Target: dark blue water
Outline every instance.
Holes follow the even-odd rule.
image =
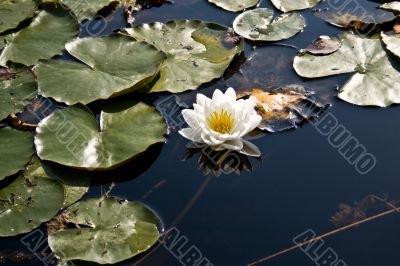
[[[282,83],[297,83],[305,86],[333,105],[328,110],[377,160],[376,167],[366,175],[359,174],[311,123],[304,123],[299,128],[281,133],[270,134],[252,141],[262,149],[262,163],[252,159],[253,173],[243,172],[239,175],[204,176],[198,168],[196,159],[181,161],[181,157],[185,152],[187,141],[172,131],[166,144],[153,147],[144,157],[133,162],[119,171],[100,176],[89,195],[99,196],[101,189],[107,189],[110,180],[114,179],[118,183],[111,194],[142,202],[154,209],[162,219],[166,228],[175,227],[188,239],[186,246],[182,246],[181,252],[195,245],[212,264],[232,266],[246,264],[291,246],[294,238],[309,229],[321,234],[337,228],[330,220],[340,203],[350,204],[372,194],[380,196],[387,195],[390,200],[400,200],[399,159],[400,107],[376,108],[357,107],[337,99],[335,86],[344,84],[349,75],[315,80],[304,80],[297,76],[289,65],[285,71],[277,67],[280,58],[294,58],[297,49],[266,44],[257,48],[267,58],[269,49],[278,61],[265,59],[266,64],[258,69],[257,75],[275,77]],[[339,258],[350,266],[399,266],[398,255],[400,244],[400,216],[395,213],[325,239],[325,243],[315,253],[316,258],[329,248],[333,249]],[[176,4],[140,11],[135,24],[156,21],[167,21],[173,19],[200,19],[230,26],[236,14],[224,11],[210,4],[205,0],[176,0]],[[307,26],[303,33],[279,43],[303,48],[320,35],[337,35],[341,30],[328,24],[314,16],[312,10],[301,11],[307,21]],[[160,246],[138,260],[133,260],[119,265],[133,265],[158,266],[183,265],[165,247]],[[285,254],[259,265],[296,266],[329,265],[309,258],[301,249]],[[0,240],[0,250],[25,250],[18,237]],[[17,263],[7,260],[4,265],[44,265],[38,260],[34,259]],[[212,89],[203,88],[198,92],[209,92],[222,83],[210,84]],[[253,52],[252,44],[246,43],[246,56]],[[359,1],[364,6],[377,6],[375,2]],[[269,1],[262,0],[261,7],[271,7]]]

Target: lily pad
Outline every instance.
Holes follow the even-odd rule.
[[[35,70],[37,76],[39,87],[39,94],[72,105],[78,103],[86,104],[99,99],[105,99],[142,88],[144,84],[150,80],[158,73],[159,67],[165,58],[165,55],[149,44],[142,42],[138,42],[129,37],[120,35],[113,36],[78,39],[67,44],[66,48],[68,52],[85,64],[61,60],[51,60],[40,63]]]
[[[241,14],[234,20],[233,25],[235,32],[247,39],[255,41],[277,41],[290,38],[302,31],[305,26],[305,20],[301,15],[295,12],[283,14],[273,19],[274,14],[272,10],[267,8],[259,8],[247,11]]]
[[[160,77],[150,89],[151,92],[156,92],[167,91],[175,93],[182,92],[188,90],[194,90],[204,83],[211,81],[222,76],[225,70],[237,54],[243,51],[243,41],[240,39],[236,41],[230,41],[225,38],[229,33],[228,29],[220,25],[208,23],[196,20],[183,20],[181,21],[171,21],[164,24],[158,22],[147,24],[143,24],[131,29],[126,29],[126,32],[135,39],[145,41],[152,44],[162,51],[167,54],[167,60],[161,65]]]
[[[388,35],[383,32],[381,33],[382,39],[382,40],[385,44],[387,49],[397,56],[400,57],[400,34]]]
[[[22,174],[8,186],[0,190],[0,236],[14,236],[20,234],[29,232],[43,223],[51,219],[62,207],[64,199],[64,190],[62,185],[56,180],[36,175],[28,171]]]
[[[95,16],[99,10],[109,5],[114,2],[117,2],[117,0],[90,0],[86,1],[78,0],[59,0],[61,4],[62,4],[68,7],[74,14],[80,23],[85,20],[91,18]]]
[[[40,177],[46,177],[54,179],[58,181],[63,185],[64,189],[64,197],[63,208],[71,205],[79,200],[88,192],[90,184],[90,177],[86,174],[81,171],[41,161],[35,156],[30,163],[25,171],[25,175]]]
[[[271,0],[271,1],[277,9],[282,10],[280,11],[286,12],[305,9],[313,7],[318,4],[321,0]]]
[[[341,43],[339,39],[335,37],[325,36],[320,36],[320,37],[313,41],[313,43],[308,46],[305,50],[309,53],[316,55],[323,55],[330,54],[337,51],[341,46]]]
[[[387,10],[393,11],[396,12],[400,12],[400,3],[399,1],[396,1],[392,2],[386,3],[380,6],[380,8]]]
[[[100,125],[97,124],[96,119],[89,109],[82,105],[78,105],[70,107],[57,111],[40,122],[36,132],[35,142],[38,155],[41,159],[56,162],[60,164],[77,168],[83,168],[95,170],[105,170],[117,167],[143,152],[151,145],[165,140],[164,135],[166,130],[166,126],[161,114],[152,107],[140,102],[134,102],[130,101],[126,103],[116,102],[104,108],[100,115]]]
[[[0,156],[1,160],[0,175],[0,180],[2,180],[6,177],[15,174],[19,171],[25,169],[25,165],[29,162],[34,152],[33,145],[33,136],[31,132],[21,131],[8,127],[0,128]]]
[[[49,228],[49,245],[53,252],[62,260],[77,260],[90,261],[102,264],[113,264],[133,257],[147,250],[156,243],[159,237],[159,229],[161,222],[153,212],[143,205],[135,202],[131,202],[116,198],[108,198],[102,199],[94,198],[79,202],[65,210],[56,221],[62,226],[55,225]]]
[[[327,107],[317,102],[312,98],[312,94],[308,92],[301,86],[289,86],[287,87],[270,91],[264,91],[260,89],[254,89],[242,92],[237,97],[243,97],[247,96],[252,97],[255,101],[258,114],[262,116],[262,121],[258,127],[259,129],[271,132],[277,132],[297,127],[297,124],[317,116]]]
[[[235,0],[209,0],[210,3],[213,3],[218,6],[226,10],[236,12],[241,11],[248,8],[256,6],[260,1],[261,0],[243,0],[239,1]]]
[[[2,0],[0,3],[0,34],[10,29],[14,29],[24,20],[28,18],[33,17],[35,12],[37,8],[36,0]]]
[[[65,43],[76,36],[79,32],[79,27],[76,21],[64,10],[54,10],[50,11],[42,10],[39,14],[32,22],[29,26],[16,33],[7,36],[7,44],[0,57],[0,65],[4,66],[10,61],[27,65],[34,65],[41,59],[48,59],[56,55],[61,53],[64,48]]]
[[[317,56],[309,54],[302,54],[295,57],[294,64],[294,68],[299,75],[308,78],[314,78],[356,72],[356,74],[341,88],[338,97],[346,101],[358,105],[372,105],[384,107],[388,106],[394,103],[400,103],[400,73],[394,68],[389,60],[380,40],[378,39],[363,38],[349,33],[344,33],[341,37],[342,46],[339,50],[332,54],[323,56]]]
[[[0,120],[4,119],[11,113],[15,113],[22,112],[25,106],[28,105],[37,94],[37,84],[32,73],[28,70],[20,69],[4,69],[0,68]]]

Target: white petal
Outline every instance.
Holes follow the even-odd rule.
[[[236,94],[235,90],[231,87],[227,89],[225,93],[225,97],[226,95],[231,101],[235,102],[236,100]]]
[[[240,153],[250,156],[256,157],[260,157],[261,156],[261,152],[257,146],[250,142],[245,140],[241,140],[243,141],[243,147],[240,151]]]
[[[256,114],[250,117],[249,121],[242,125],[244,126],[238,130],[240,130],[240,137],[242,137],[246,135],[253,130],[258,127],[258,126],[261,122],[262,121],[262,117],[260,115]]]
[[[186,122],[191,128],[196,129],[199,127],[199,123],[197,117],[197,115],[195,111],[190,109],[185,109],[181,111],[183,112],[182,113],[183,117],[184,118]]]
[[[220,102],[224,99],[224,95],[221,90],[217,89],[216,89],[213,94],[212,98],[213,104]]]
[[[235,140],[230,140],[223,143],[221,146],[222,147],[229,150],[234,150],[239,151],[243,149],[243,140],[241,139],[233,139]]]
[[[198,93],[196,96],[196,103],[201,106],[204,107],[211,102],[211,99],[202,94]]]
[[[179,134],[180,134],[184,137],[192,141],[197,142],[203,142],[203,141],[200,135],[200,132],[198,132],[191,128],[185,128],[180,130],[179,129]]]

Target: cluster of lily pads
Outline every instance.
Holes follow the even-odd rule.
[[[81,260],[102,263],[116,263],[148,250],[158,239],[162,228],[160,220],[152,210],[142,204],[112,197],[80,200],[88,192],[90,184],[90,171],[106,171],[116,168],[141,155],[153,144],[164,142],[167,125],[161,113],[153,106],[135,96],[161,92],[180,93],[197,89],[202,85],[221,77],[237,55],[243,53],[244,41],[269,42],[287,39],[301,32],[305,26],[305,20],[297,11],[317,5],[320,0],[271,0],[275,7],[284,13],[274,18],[273,10],[265,8],[254,8],[239,14],[233,23],[233,30],[217,24],[194,20],[177,20],[164,23],[156,22],[123,29],[113,35],[79,38],[79,24],[95,15],[101,10],[123,6],[135,6],[134,1],[90,0],[5,0],[0,2],[0,136],[0,156],[2,166],[0,170],[0,237],[13,236],[29,232],[47,221],[50,248],[62,261]],[[352,72],[357,72],[340,91],[339,98],[354,104],[384,106],[400,102],[400,75],[390,58],[390,53],[400,57],[400,34],[383,32],[361,36],[347,31],[338,38],[323,36],[296,56],[293,65],[298,74],[307,78],[313,78]],[[315,114],[306,113],[300,106],[305,102],[314,106],[314,110],[323,110],[324,106],[310,99],[310,93],[299,85],[270,91],[253,88],[239,93],[237,97],[254,97],[262,119],[258,129],[274,132],[287,129]],[[39,98],[50,100],[63,106],[35,125],[19,128],[18,115],[29,107],[33,111],[32,100]],[[260,0],[208,0],[219,7],[236,12],[255,7]],[[400,13],[400,3],[387,3],[382,7]],[[393,17],[391,26],[396,31],[396,21]],[[245,162],[239,168],[249,168]],[[94,112],[93,103],[99,111]]]

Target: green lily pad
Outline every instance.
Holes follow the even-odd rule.
[[[36,0],[2,0],[0,3],[0,34],[10,29],[14,29],[24,20],[28,18],[33,17],[35,12],[37,8]]]
[[[381,35],[382,39],[385,44],[387,49],[397,56],[400,57],[400,35],[398,34],[392,35],[388,35],[382,32]]]
[[[25,174],[29,173],[30,176],[34,176],[47,177],[57,180],[63,185],[64,189],[64,198],[63,207],[69,206],[81,199],[88,191],[90,186],[91,181],[89,176],[81,171],[74,169],[41,161],[35,156],[27,168]]]
[[[20,234],[29,232],[43,223],[51,219],[60,210],[63,205],[64,197],[64,190],[62,185],[56,180],[36,175],[28,171],[22,174],[8,186],[0,190],[0,236],[14,236]]]
[[[117,102],[103,109],[100,116],[100,125],[97,124],[95,116],[84,106],[79,105],[70,107],[57,111],[40,122],[37,131],[35,139],[36,148],[39,156],[42,160],[47,160],[56,162],[60,164],[77,168],[85,168],[95,170],[105,170],[113,168],[126,162],[144,151],[151,145],[165,140],[164,135],[166,130],[166,126],[161,114],[152,107],[140,102],[130,102],[124,103]],[[119,103],[122,107],[117,109]]]
[[[384,49],[379,39],[362,38],[350,33],[344,33],[341,37],[342,46],[339,50],[329,55],[321,56],[317,56],[307,53],[296,56],[294,60],[294,68],[299,75],[308,78],[314,78],[355,72],[357,73],[341,88],[338,97],[346,101],[358,105],[371,105],[385,107],[395,103],[400,103],[400,74],[391,64]]]
[[[0,128],[0,156],[1,160],[0,175],[0,180],[2,180],[6,177],[14,174],[21,170],[25,169],[25,165],[29,162],[34,152],[33,145],[33,137],[31,132],[20,131],[9,127]]]
[[[297,10],[301,10],[313,7],[318,4],[321,0],[271,0],[271,1],[277,9],[282,10],[280,11],[287,12]]]
[[[209,0],[210,3],[213,3],[219,7],[220,7],[226,10],[236,12],[255,6],[261,1],[259,0],[244,0],[240,1],[234,0]]]
[[[55,227],[49,228],[49,245],[53,252],[62,260],[77,260],[90,261],[102,264],[112,264],[126,260],[149,249],[153,245],[157,242],[159,235],[160,220],[153,212],[143,205],[135,202],[131,202],[116,198],[108,198],[102,199],[94,198],[79,202],[65,210],[58,219],[58,223],[69,225],[66,227],[62,226],[59,228]]]
[[[399,1],[396,1],[392,2],[386,3],[380,6],[380,8],[387,10],[393,11],[396,12],[400,12],[400,3]]]
[[[11,113],[17,113],[22,112],[25,106],[28,105],[37,94],[37,84],[32,73],[30,71],[22,69],[0,69],[0,120],[4,119]],[[1,75],[2,72],[5,75]]]
[[[85,21],[84,20],[93,18],[97,13],[99,10],[109,5],[114,2],[118,2],[115,0],[91,0],[87,1],[77,0],[60,0],[60,4],[61,3],[69,8],[74,14],[78,20],[80,22]]]
[[[277,41],[290,38],[302,31],[305,26],[305,20],[301,15],[295,12],[283,14],[273,19],[274,14],[272,10],[267,8],[259,8],[247,11],[239,15],[234,21],[233,26],[236,33],[247,39],[255,41]]]
[[[65,11],[54,10],[50,12],[43,9],[28,27],[18,32],[7,37],[7,44],[0,57],[0,65],[6,66],[9,61],[26,65],[33,65],[39,62],[40,59],[48,59],[56,55],[61,53],[64,48],[65,43],[76,36],[79,32],[79,27],[76,21]]]
[[[151,92],[155,92],[168,91],[174,93],[197,89],[199,86],[222,76],[225,70],[237,54],[243,51],[243,42],[241,39],[229,38],[229,30],[222,26],[195,20],[183,20],[181,21],[171,21],[164,24],[158,22],[147,24],[143,24],[131,29],[126,29],[126,32],[135,39],[145,41],[152,44],[162,51],[167,54],[167,58],[161,67],[160,73],[160,77],[150,89]]]
[[[99,37],[78,39],[67,44],[66,48],[68,52],[85,64],[61,60],[51,60],[40,63],[35,70],[37,76],[39,87],[39,94],[72,105],[78,103],[86,104],[99,99],[105,99],[142,88],[144,84],[153,78],[158,72],[160,65],[165,58],[165,55],[149,44],[142,42],[138,42],[129,37],[120,35],[115,36]]]

